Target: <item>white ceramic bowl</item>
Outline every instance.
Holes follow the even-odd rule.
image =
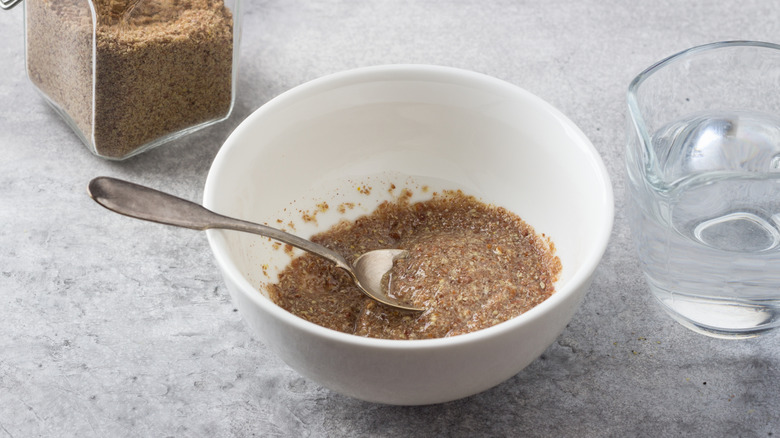
[[[569,322],[581,301],[608,242],[613,220],[613,195],[608,175],[594,146],[570,120],[541,99],[511,84],[477,73],[444,67],[399,65],[365,68],[327,76],[294,88],[265,104],[241,123],[224,144],[211,167],[205,187],[204,205],[218,212],[287,229],[305,238],[345,217],[351,219],[368,212],[389,196],[389,183],[409,187],[421,199],[440,188],[458,188],[487,202],[510,209],[554,242],[564,268],[552,297],[523,315],[482,331],[443,339],[404,341],[363,338],[326,329],[287,313],[267,298],[264,288],[291,259],[266,238],[228,231],[208,230],[208,240],[237,309],[262,340],[290,366],[304,376],[342,394],[374,402],[409,405],[445,402],[481,392],[510,378],[542,354]],[[301,211],[315,211],[322,200],[332,207],[317,216],[316,223],[302,220]],[[334,207],[352,202],[358,206],[343,214]]]

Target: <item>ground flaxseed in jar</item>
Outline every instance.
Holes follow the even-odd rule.
[[[227,117],[232,105],[234,16],[221,0],[26,0],[27,69],[29,78],[66,118],[83,140],[97,155],[117,159],[124,158],[196,126]]]
[[[366,251],[387,248],[401,248],[409,251],[408,257],[397,261],[390,275],[389,292],[400,300],[425,309],[421,314],[394,311],[365,297],[351,282],[346,274],[329,262],[309,254],[298,257],[280,274],[278,283],[269,286],[270,296],[279,306],[300,317],[327,328],[362,336],[391,339],[421,339],[447,337],[479,330],[520,315],[548,298],[554,291],[553,285],[562,268],[550,238],[538,234],[518,216],[502,208],[485,204],[460,192],[444,192],[425,202],[409,203],[406,197],[381,204],[376,211],[353,222],[344,221],[327,231],[314,236],[313,240],[339,252],[350,262]]]

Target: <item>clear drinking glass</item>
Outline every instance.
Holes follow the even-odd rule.
[[[240,22],[239,0],[25,0],[26,67],[29,79],[95,155],[114,160],[124,159],[227,118],[231,112],[235,98]]]
[[[755,336],[780,325],[780,45],[760,42],[735,41],[715,43],[692,48],[660,61],[637,76],[628,87],[628,103],[630,119],[626,161],[629,186],[629,216],[633,235],[650,291],[667,312],[687,328],[715,337],[734,338]]]

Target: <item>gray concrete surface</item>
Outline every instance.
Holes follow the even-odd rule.
[[[629,239],[624,211],[623,150],[626,133],[624,90],[633,76],[651,63],[687,47],[718,40],[751,39],[780,42],[780,3],[761,0],[726,1],[537,1],[245,0],[239,93],[234,115],[226,122],[119,164],[92,156],[24,78],[23,10],[0,11],[0,396],[0,437],[90,437],[393,436],[644,436],[759,437],[780,436],[780,334],[744,341],[715,340],[689,332],[665,316],[648,297]],[[198,200],[212,159],[229,132],[248,114],[279,93],[321,75],[356,67],[388,63],[428,63],[472,69],[523,87],[552,103],[576,122],[599,149],[613,178],[617,201],[614,235],[586,300],[567,329],[539,360],[505,383],[468,399],[427,407],[395,407],[370,404],[340,396],[298,376],[253,336],[234,310],[202,234],[129,220],[102,210],[87,197],[84,186],[91,177],[107,174],[131,179]]]

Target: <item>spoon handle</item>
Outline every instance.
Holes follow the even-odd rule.
[[[221,215],[193,202],[134,183],[110,177],[97,177],[89,182],[88,191],[91,198],[104,207],[117,213],[135,218],[158,223],[197,230],[216,229],[227,229],[256,234],[280,241],[324,258],[351,273],[353,269],[340,254],[321,245],[274,228]]]

